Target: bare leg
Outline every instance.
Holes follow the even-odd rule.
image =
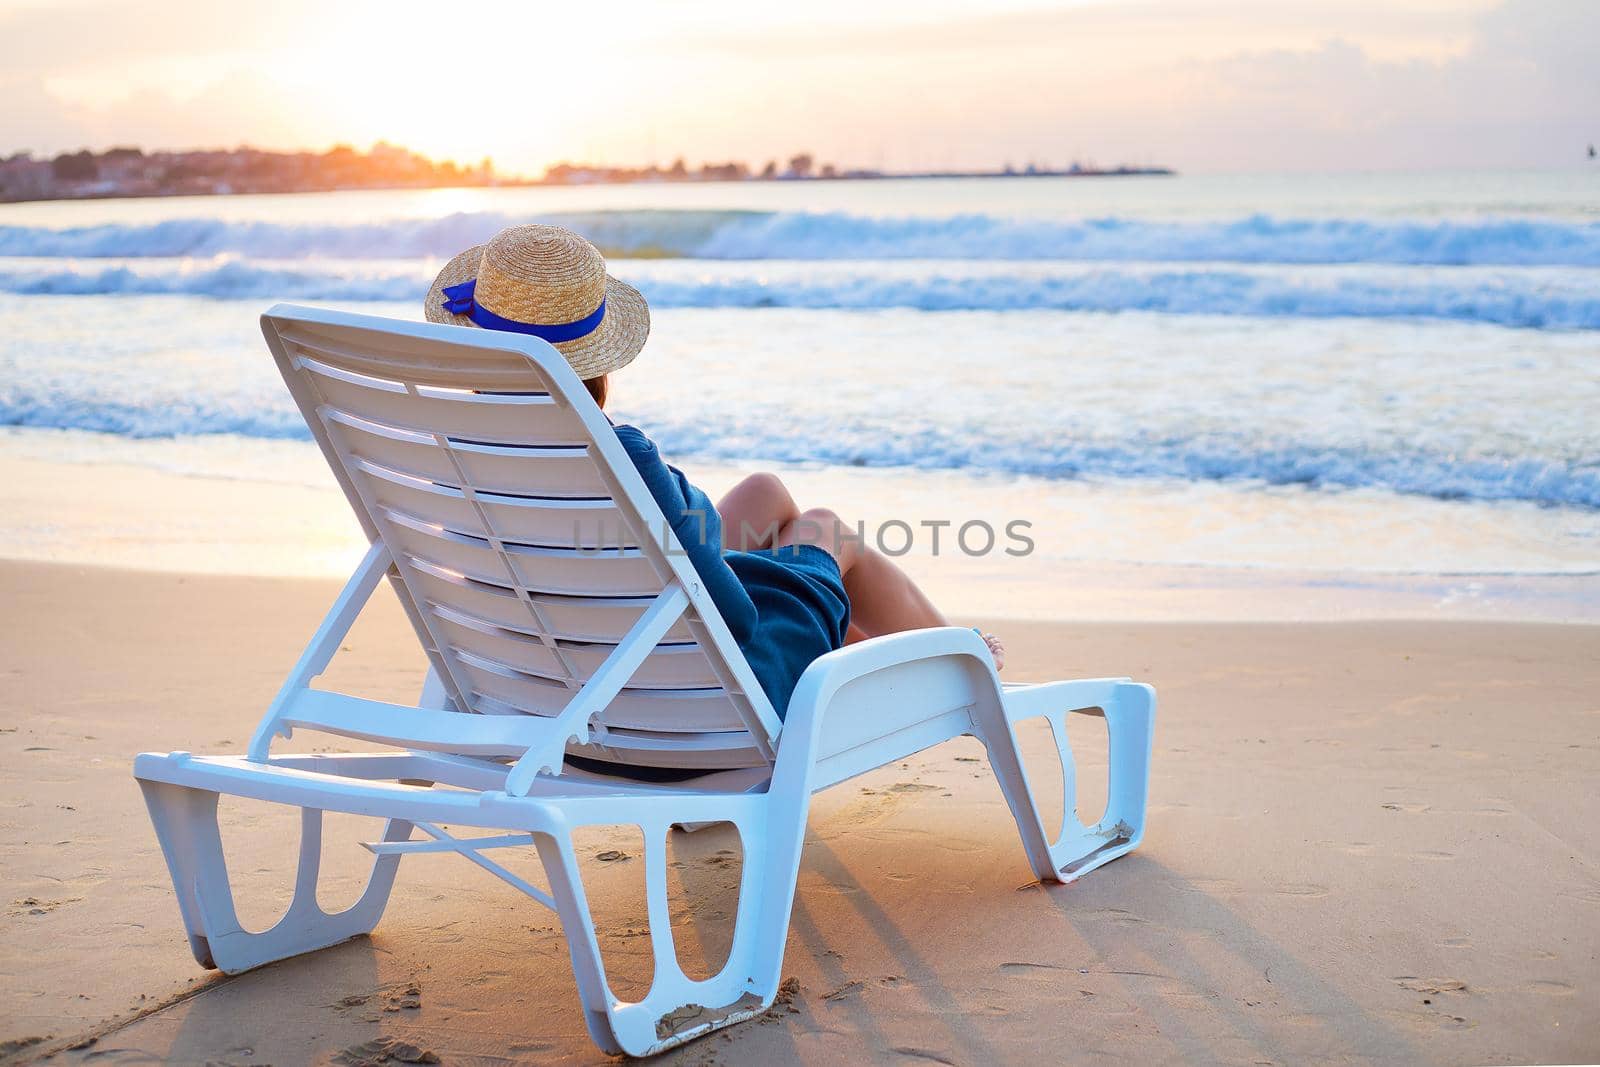
[[[915,629],[947,626],[949,622],[919,587],[891,558],[863,543],[856,526],[846,522],[830,509],[799,510],[779,479],[769,474],[758,474],[744,480],[718,504],[725,528],[724,538],[733,547],[760,548],[812,543],[830,553],[838,563],[851,609],[851,622],[845,643]],[[991,634],[982,635],[999,670],[1004,666],[1004,646]],[[764,532],[767,525],[779,519],[776,532],[762,543],[752,543],[750,531]],[[744,546],[739,546],[738,533],[744,526]]]
[[[724,543],[727,548],[749,551],[771,547],[779,532],[799,517],[800,510],[781,480],[774,474],[763,472],[744,478],[719,501],[717,509],[722,520]]]
[[[851,608],[852,626],[867,638],[914,629],[949,625],[946,619],[909,577],[890,558],[863,543],[853,525],[846,523],[828,509],[807,509],[779,532],[774,546],[808,543],[824,548],[838,561]]]

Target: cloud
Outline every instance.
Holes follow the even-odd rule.
[[[46,7],[15,7],[0,12],[0,68],[12,82],[85,71],[124,70],[131,60],[140,65],[199,54],[216,56],[290,45],[316,21],[308,0],[277,0],[270,4],[231,4],[205,0],[162,0],[158,15],[152,5],[108,2],[54,3]]]
[[[734,11],[685,23],[643,10],[629,40],[607,37],[585,92],[534,112],[481,123],[492,142],[446,149],[532,170],[563,153],[635,163],[648,155],[762,159],[805,148],[840,162],[894,167],[989,166],[1005,161],[1165,162],[1187,170],[1544,166],[1574,161],[1588,140],[1600,138],[1600,0],[1325,0],[1135,0],[1079,4],[1055,10],[950,16],[952,0],[931,13],[916,4],[847,19],[819,16],[814,25],[768,23],[759,33]],[[440,55],[427,18],[392,6],[319,14],[308,0],[256,8],[172,0],[160,21],[136,7],[91,2],[59,9],[0,12],[0,152],[21,146],[51,152],[87,144],[320,146],[405,136],[380,125],[438,54],[434,77],[465,62],[517,72],[518,41],[454,42]],[[364,61],[359,108],[336,85],[340,55]],[[358,34],[366,52],[345,53]]]
[[[682,43],[690,49],[794,56],[863,53],[880,58],[893,54],[946,55],[980,52],[1011,54],[1049,49],[1066,55],[1134,43],[1147,57],[1162,61],[1171,56],[1235,52],[1267,44],[1314,43],[1333,36],[1356,40],[1380,54],[1411,53],[1435,54],[1461,48],[1472,30],[1475,15],[1493,0],[1409,0],[1292,0],[1101,0],[1041,10],[1010,10],[911,23],[889,22],[841,31],[835,26],[818,22],[786,29],[782,33],[710,27]]]
[[[1481,11],[1397,10],[1400,29],[1369,3],[1272,5],[1304,19],[1299,43],[1239,48],[1237,40],[1271,37],[1262,27],[1287,28],[1282,14],[1246,32],[1233,23],[1259,10],[1253,0],[1196,3],[1152,1],[1069,11],[1039,18],[1008,15],[963,23],[954,41],[927,28],[905,35],[905,50],[897,54],[884,39],[876,53],[837,53],[802,81],[858,102],[832,125],[834,137],[874,125],[938,162],[985,164],[1004,158],[1041,158],[1058,164],[1082,154],[1103,162],[1165,161],[1185,170],[1328,170],[1454,167],[1534,167],[1576,163],[1587,141],[1600,137],[1600,68],[1592,49],[1600,34],[1600,0],[1511,0]],[[829,108],[810,108],[810,89],[784,96],[769,91],[758,106],[779,129],[807,124],[820,131]],[[1355,37],[1327,31],[1370,26]],[[1017,46],[999,47],[1008,35]]]
[[[1484,16],[1466,49],[1458,57],[1382,62],[1350,42],[1332,39],[1313,49],[1244,53],[1213,62],[1184,64],[1172,72],[1171,93],[1183,101],[1191,153],[1202,154],[1204,146],[1192,143],[1196,135],[1216,145],[1210,166],[1256,168],[1282,158],[1293,169],[1370,167],[1545,166],[1576,162],[1587,141],[1600,133],[1600,67],[1593,61],[1592,42],[1600,39],[1600,5],[1587,0],[1512,0]]]
[[[240,72],[215,81],[193,96],[179,96],[154,87],[137,87],[128,95],[96,107],[63,99],[47,91],[38,78],[0,86],[6,100],[23,100],[28,104],[0,118],[0,144],[10,142],[47,155],[82,147],[103,148],[115,145],[136,145],[147,149],[230,148],[243,144],[284,149],[321,146],[336,139],[302,120],[316,104],[301,90],[288,89],[251,72]]]

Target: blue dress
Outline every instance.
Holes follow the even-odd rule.
[[[781,720],[786,714],[789,700],[802,673],[815,658],[843,646],[851,609],[836,560],[822,548],[810,544],[755,551],[725,551],[722,546],[720,517],[706,494],[689,482],[682,472],[664,462],[653,442],[633,426],[615,425],[616,433],[691,561]]]

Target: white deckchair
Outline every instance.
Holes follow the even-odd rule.
[[[369,933],[384,908],[403,854],[456,852],[559,913],[591,1036],[604,1051],[649,1055],[764,1011],[776,994],[811,793],[954,737],[971,734],[983,742],[1037,878],[1066,882],[1135,848],[1142,840],[1155,698],[1152,688],[1117,678],[1002,687],[982,640],[969,629],[939,628],[874,639],[823,656],[803,675],[782,724],[614,433],[558,351],[530,337],[279,305],[263,316],[263,331],[281,372],[372,544],[262,720],[243,758],[142,753],[134,765],[171,873],[193,952],[200,964],[233,973]],[[732,946],[721,973],[691,981],[678,966],[667,907],[665,837],[675,827],[727,821],[739,832],[744,859]],[[631,824],[641,829],[654,982],[642,1000],[624,1004],[609,989],[572,842],[575,827]],[[244,932],[235,913],[216,820],[219,793],[300,807],[302,840],[295,894],[284,918],[266,932]],[[411,620],[433,669],[416,708],[311,689],[372,592],[387,577]],[[1047,833],[1017,751],[1015,723],[1045,717],[1053,727],[1070,810],[1075,791],[1064,717],[1073,712],[1103,715],[1109,731],[1110,787],[1103,819],[1087,827],[1067,810],[1059,836]],[[386,818],[368,887],[351,909],[329,916],[316,901],[323,810]],[[270,755],[270,742],[298,728],[379,742],[388,750],[363,754]],[[563,767],[568,752],[626,765],[703,769],[682,783],[646,783]],[[550,879],[548,893],[488,858],[493,849],[533,846]],[[482,828],[484,835],[458,836],[440,826]]]

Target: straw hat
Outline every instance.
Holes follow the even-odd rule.
[[[581,379],[593,378],[627,365],[639,354],[649,333],[649,310],[639,291],[607,274],[603,257],[591,243],[567,229],[546,225],[508,227],[484,245],[473,247],[451,259],[436,278],[426,298],[425,315],[431,322],[508,331],[542,337],[560,351]]]

